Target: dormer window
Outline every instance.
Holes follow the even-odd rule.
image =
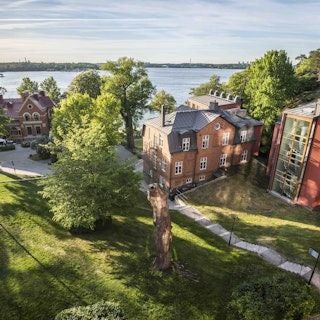
[[[248,131],[244,130],[240,132],[240,142],[243,143],[247,141],[247,132]]]
[[[182,150],[185,151],[189,151],[190,149],[190,139],[189,137],[187,138],[183,138],[182,141]]]

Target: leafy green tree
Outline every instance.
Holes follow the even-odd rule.
[[[92,98],[96,98],[100,93],[101,82],[101,78],[99,74],[96,70],[87,70],[77,75],[71,82],[69,86],[68,91],[72,93],[79,93],[83,94],[86,93]]]
[[[220,77],[214,74],[210,77],[209,81],[199,85],[198,87],[192,88],[190,93],[193,95],[198,96],[203,95],[207,95],[211,89],[212,90],[214,91],[216,90],[220,91],[223,90],[223,86],[220,81]]]
[[[291,275],[283,274],[277,274],[272,277],[255,278],[238,286],[232,294],[232,298],[229,307],[229,319],[250,320],[276,320],[280,319],[285,320],[296,320],[303,319],[311,313],[315,305],[315,301],[312,297],[310,288],[305,285],[301,280]]]
[[[8,125],[10,121],[9,117],[6,116],[2,108],[0,106],[0,137],[2,136],[6,136],[8,132]]]
[[[95,99],[90,98],[88,94],[75,93],[67,95],[67,98],[63,99],[55,110],[52,123],[52,131],[54,138],[56,144],[63,144],[65,138],[69,133],[77,135],[77,131],[81,128],[85,126],[90,122],[98,127],[102,123],[106,140],[104,141],[109,145],[113,145],[119,143],[121,139],[120,128],[121,124],[120,113],[120,105],[118,100],[108,93],[104,93]]]
[[[123,119],[126,133],[126,138],[127,148],[134,151],[134,127],[138,120],[140,120],[145,110],[149,109],[149,100],[154,92],[154,88],[148,77],[146,68],[144,67],[143,63],[138,62],[131,58],[124,57],[119,59],[115,62],[109,61],[102,66],[102,68],[111,74],[104,79],[105,82],[103,90],[112,94],[119,99],[121,105],[120,112]]]
[[[237,72],[231,75],[227,83],[226,87],[226,91],[239,96],[244,100],[246,100],[245,94],[245,90],[248,80],[249,80],[248,75],[248,70],[242,70],[244,71]]]
[[[51,76],[42,81],[40,84],[40,88],[44,91],[45,91],[47,95],[51,98],[53,102],[57,104],[60,100],[61,96],[61,92],[59,88],[55,79]]]
[[[320,48],[309,52],[308,56],[304,55],[300,55],[300,56],[296,58],[299,62],[296,67],[296,71],[298,75],[307,75],[312,76],[312,75],[316,76],[317,80],[320,80]]]
[[[17,89],[18,94],[22,95],[23,93],[28,92],[31,94],[35,93],[39,91],[39,86],[37,82],[36,81],[32,81],[29,77],[24,77],[20,85]]]
[[[166,112],[170,113],[170,112],[174,111],[174,110],[176,106],[176,101],[173,96],[168,93],[164,90],[160,90],[154,96],[150,106],[152,111],[161,111],[161,107],[163,106],[166,108]]]
[[[47,199],[53,215],[53,219],[67,229],[94,229],[98,225],[110,220],[112,213],[132,206],[139,190],[140,175],[134,172],[134,166],[130,163],[117,161],[114,151],[114,145],[119,142],[120,135],[119,106],[119,101],[109,94],[101,95],[96,99],[92,99],[86,94],[73,94],[61,103],[67,121],[57,131],[62,134],[58,142],[61,146],[61,150],[58,156],[58,160],[53,166],[53,173],[42,182],[43,187],[42,196]],[[70,117],[76,109],[81,111],[76,120]],[[63,114],[61,109],[59,115],[63,121]]]
[[[245,105],[251,116],[264,122],[264,131],[262,143],[263,146],[262,151],[266,152],[269,148],[271,140],[273,126],[284,108],[294,96],[296,85],[296,79],[293,67],[284,49],[279,51],[268,51],[262,58],[258,59],[251,64],[248,69],[248,80],[245,86],[245,94],[246,98]]]

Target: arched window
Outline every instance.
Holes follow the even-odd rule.
[[[38,121],[40,120],[40,114],[37,112],[35,112],[32,114],[33,120]]]
[[[31,115],[28,113],[24,113],[23,115],[24,121],[31,121]]]

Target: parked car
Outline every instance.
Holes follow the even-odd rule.
[[[0,145],[6,145],[7,144],[7,140],[2,138],[0,138]]]

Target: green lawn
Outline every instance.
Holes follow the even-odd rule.
[[[235,233],[243,239],[257,243],[260,243],[274,248],[293,261],[305,263],[313,265],[315,261],[308,254],[309,247],[314,247],[320,249],[320,212],[312,212],[304,208],[290,205],[271,195],[266,192],[266,179],[254,163],[250,169],[250,165],[240,168],[238,172],[224,180],[202,187],[188,194],[187,195],[191,203],[212,220],[219,223],[228,229],[231,228],[233,217],[236,216],[240,219],[236,222]]]
[[[177,213],[173,212],[173,257],[181,266],[174,271],[162,273],[152,271],[151,266],[153,247],[151,211],[143,194],[137,195],[139,204],[127,212],[114,212],[114,225],[101,231],[86,235],[74,236],[53,223],[45,203],[38,195],[36,186],[31,182],[0,183],[0,210],[1,222],[45,267],[47,272],[0,228],[0,320],[31,319],[52,319],[55,314],[66,307],[96,302],[102,299],[116,300],[122,305],[130,319],[225,319],[228,302],[233,288],[250,277],[280,272],[257,257],[243,251],[230,248],[221,240],[191,221]],[[0,181],[13,180],[10,176],[0,175]],[[303,286],[307,284],[297,278]],[[316,299],[320,297],[314,292]]]

